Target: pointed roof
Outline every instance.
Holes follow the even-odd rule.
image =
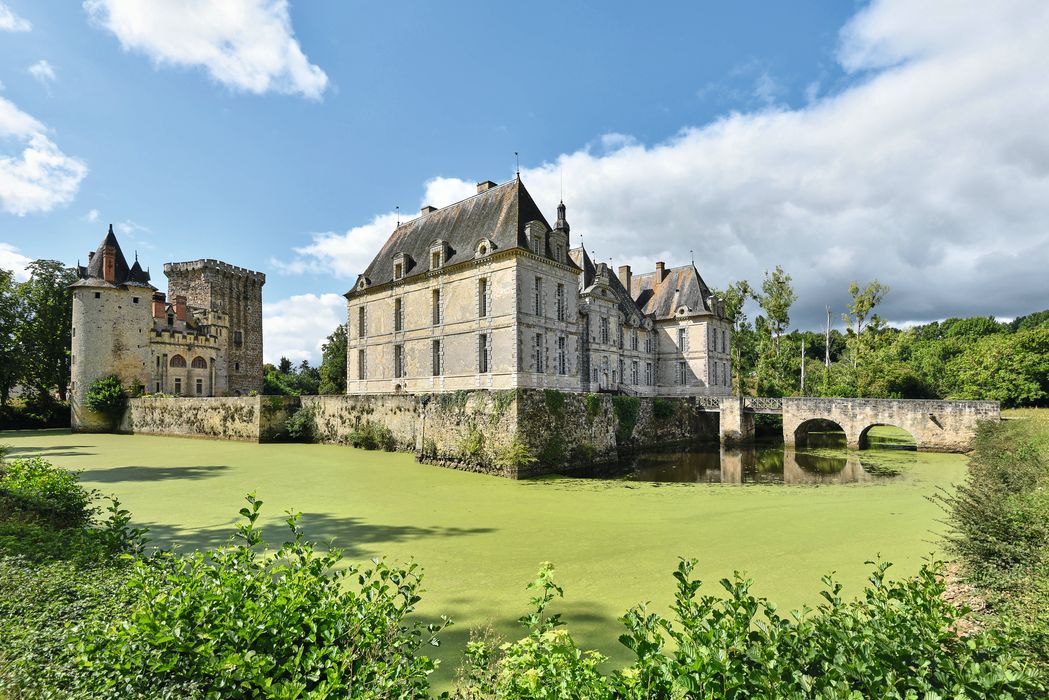
[[[689,315],[711,313],[707,300],[711,295],[711,291],[699,274],[693,264],[664,270],[663,280],[658,280],[658,271],[633,275],[631,282],[631,294],[644,313],[653,315],[657,320],[676,317],[680,308],[687,307]]]
[[[596,268],[584,246],[571,249],[569,255],[576,265],[582,269],[581,289],[585,289],[592,286],[596,272]]]
[[[136,258],[134,266],[129,267],[110,223],[108,232],[94,253],[89,256],[89,263],[86,267],[80,266],[78,270],[81,280],[70,286],[106,286],[110,287],[141,286],[154,289],[150,283],[150,274],[142,269]],[[104,253],[108,249],[112,249],[115,260],[114,282],[105,281],[103,267]]]
[[[528,248],[525,232],[526,224],[538,220],[550,231],[550,225],[520,180],[516,178],[506,183],[493,187],[454,204],[422,215],[397,227],[362,275],[371,286],[393,281],[394,257],[403,254],[408,258],[402,278],[407,279],[430,271],[430,249],[433,242],[442,241],[446,246],[442,267],[473,259],[479,241],[489,240],[493,253],[512,248]]]

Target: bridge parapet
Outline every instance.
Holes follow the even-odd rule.
[[[776,397],[743,397],[743,406],[745,410],[763,413],[781,413],[783,406],[783,399]]]
[[[978,425],[982,421],[1000,421],[1000,403],[993,401],[961,401],[835,398],[802,398],[782,398],[784,443],[788,446],[793,446],[806,440],[809,427],[815,419],[835,422],[845,432],[849,449],[860,449],[866,446],[866,437],[870,428],[877,425],[893,425],[908,432],[914,437],[918,450],[949,452],[963,452],[969,450]]]

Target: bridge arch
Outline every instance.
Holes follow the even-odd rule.
[[[858,443],[859,449],[871,449],[872,446],[885,449],[916,450],[920,449],[920,442],[915,432],[901,425],[880,422],[869,424],[861,430],[858,437]],[[898,434],[891,434],[892,431],[884,431],[890,433],[889,435],[877,436],[873,444],[870,433],[873,428],[894,428]]]
[[[812,446],[813,438],[817,435],[826,437],[834,433],[840,433],[843,447],[851,443],[850,436],[845,426],[835,420],[822,417],[815,417],[802,420],[793,428],[792,434],[794,447],[807,447]]]

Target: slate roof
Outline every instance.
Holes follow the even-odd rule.
[[[631,281],[631,295],[645,314],[653,315],[657,320],[673,318],[677,309],[686,305],[692,313],[712,312],[706,300],[712,293],[692,264],[665,270],[665,276],[661,282],[657,282],[657,272],[634,274]]]
[[[130,268],[110,224],[107,234],[91,258],[88,266],[78,266],[78,272],[81,280],[70,286],[108,286],[112,287],[139,286],[155,289],[150,283],[150,276],[148,272],[142,269],[137,259]],[[108,282],[104,279],[103,264],[103,253],[106,248],[115,248],[115,278],[113,283]]]
[[[363,274],[369,287],[393,281],[394,257],[402,253],[410,258],[402,279],[408,279],[430,271],[430,247],[434,240],[443,240],[448,245],[443,267],[475,258],[476,245],[482,238],[491,241],[493,252],[514,248],[528,249],[525,233],[526,223],[538,220],[550,230],[550,225],[520,180],[515,179],[428,214],[424,214],[397,227]]]

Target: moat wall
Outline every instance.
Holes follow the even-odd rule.
[[[156,398],[131,399],[119,432],[200,437],[263,442],[281,438],[287,418],[298,410],[312,410],[318,442],[341,444],[368,444],[382,448],[414,452],[421,461],[512,478],[521,478],[614,462],[635,449],[718,438],[718,415],[705,412],[692,400],[567,393],[551,390],[479,391],[427,395],[311,396],[300,397]]]

